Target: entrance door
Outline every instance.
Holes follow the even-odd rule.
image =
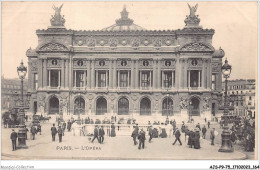
[[[103,114],[107,113],[107,102],[105,98],[101,97],[97,99],[96,106],[96,114],[99,115],[105,115]]]
[[[147,98],[143,98],[140,103],[140,115],[151,115],[151,101]]]
[[[50,98],[49,103],[49,114],[59,114],[59,101],[57,97],[54,96]]]
[[[190,107],[191,115],[194,116],[200,116],[200,109],[199,105],[200,107],[200,102],[198,98],[194,97],[192,99],[191,97],[190,103]]]

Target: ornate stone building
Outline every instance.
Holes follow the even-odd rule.
[[[222,82],[221,70],[222,60],[224,53],[223,49],[215,50],[212,45],[213,29],[204,29],[199,25],[200,19],[195,14],[197,7],[190,7],[190,15],[186,16],[185,22],[186,26],[182,29],[174,30],[147,30],[135,24],[133,20],[129,18],[125,7],[121,13],[121,18],[117,19],[115,25],[96,31],[79,31],[66,29],[64,25],[65,20],[61,14],[61,8],[55,8],[55,14],[51,20],[51,26],[44,30],[37,30],[38,42],[36,49],[29,49],[26,53],[29,60],[29,88],[32,92],[31,101],[31,111],[36,110],[39,114],[48,115],[59,114],[66,118],[76,115],[97,117],[101,115],[111,116],[143,118],[145,117],[165,119],[166,115],[188,119],[189,115],[201,118],[207,117],[209,119],[219,111],[218,107],[221,100]]]

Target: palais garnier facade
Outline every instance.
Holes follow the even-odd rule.
[[[190,116],[210,119],[219,112],[221,98],[222,82],[221,69],[224,52],[221,48],[216,49],[211,45],[214,33],[214,29],[204,29],[199,25],[200,20],[194,7],[190,9],[190,15],[186,16],[184,28],[175,30],[148,30],[135,24],[133,19],[129,18],[127,9],[123,8],[121,15],[114,24],[101,30],[91,31],[79,31],[68,29],[64,26],[65,20],[61,13],[61,8],[55,7],[55,14],[50,18],[51,26],[44,30],[37,30],[38,46],[34,49],[28,49],[26,53],[28,60],[29,71],[28,76],[29,82],[28,87],[31,92],[30,113],[39,114],[44,116],[59,115],[65,119],[73,116],[90,117],[110,116],[127,117],[161,117],[171,116],[186,119]]]

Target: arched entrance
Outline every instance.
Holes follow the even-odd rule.
[[[56,96],[52,96],[49,100],[49,114],[59,114],[59,100]]]
[[[96,115],[105,115],[103,114],[107,113],[107,102],[105,98],[103,97],[101,97],[97,99],[96,106]]]
[[[151,103],[150,99],[149,99],[146,97],[142,99],[140,103],[140,115],[151,115]]]
[[[118,115],[128,115],[129,113],[129,102],[127,98],[123,97],[119,99],[118,102]]]
[[[196,97],[192,97],[190,100],[190,114],[193,116],[200,116],[200,100]]]
[[[164,116],[168,116],[166,115],[170,116],[173,115],[173,100],[169,97],[167,97],[163,100],[162,105],[162,115]]]
[[[77,115],[81,114],[85,114],[85,101],[82,97],[78,97],[75,99],[74,106],[74,114]]]

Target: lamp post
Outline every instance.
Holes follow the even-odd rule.
[[[224,102],[224,128],[221,135],[222,139],[222,143],[221,148],[217,151],[222,152],[232,152],[234,151],[234,147],[233,149],[230,139],[230,132],[228,126],[228,121],[229,105],[227,98],[227,85],[228,79],[231,73],[231,65],[229,65],[227,59],[226,59],[224,64],[221,69],[222,69],[222,73],[224,78],[225,78],[225,85]]]
[[[190,101],[189,104],[189,109],[188,107],[189,111],[189,119],[188,123],[192,123],[191,119],[191,115],[192,105],[192,101]]]
[[[24,107],[23,94],[23,81],[25,78],[27,71],[27,67],[25,67],[23,62],[22,60],[19,67],[17,67],[17,71],[19,78],[20,80],[21,78],[21,99],[19,113],[19,118],[20,122],[19,123],[18,140],[18,148],[29,148],[26,145],[26,136],[25,119]]]
[[[167,119],[169,115],[169,99],[168,101],[169,97],[168,88],[167,90],[167,96],[166,94],[167,98]]]

